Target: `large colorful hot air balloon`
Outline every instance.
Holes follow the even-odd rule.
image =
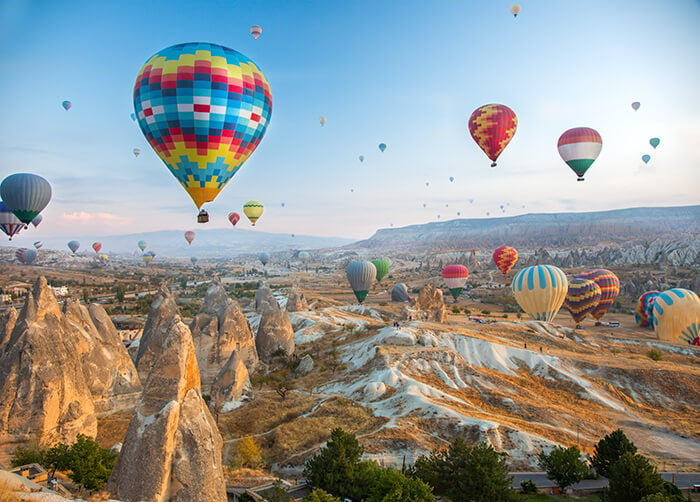
[[[142,240],[138,241],[137,245],[142,252],[145,250],[148,244],[147,243],[145,240]]]
[[[632,102],[631,106],[636,112],[640,107],[640,102],[635,102],[637,101],[633,102]]]
[[[394,286],[391,291],[391,295],[392,301],[397,302],[406,302],[410,301],[409,291],[405,283],[399,283]]]
[[[444,267],[442,271],[442,277],[451,294],[456,301],[463,289],[469,274],[467,267],[459,264],[451,264]]]
[[[382,152],[384,152],[386,150],[387,146],[385,143],[380,143],[378,146],[379,150]]]
[[[37,252],[33,249],[21,248],[16,251],[15,255],[20,263],[29,265],[35,260],[37,256]]]
[[[491,167],[495,167],[498,158],[515,134],[517,127],[517,118],[514,112],[509,107],[499,104],[487,104],[476,109],[471,115],[469,119],[468,125],[470,133],[474,140],[492,162]]]
[[[320,116],[319,118],[319,122],[321,126],[325,126],[325,125],[327,122],[327,118],[324,116]]]
[[[612,272],[606,269],[593,269],[577,275],[579,277],[592,280],[597,283],[601,290],[601,298],[598,305],[591,314],[597,322],[604,316],[608,309],[614,302],[620,290],[620,282],[617,276]]]
[[[41,241],[37,241],[33,243],[33,245],[38,251],[42,246],[43,248],[43,242]]]
[[[246,216],[249,220],[254,227],[256,222],[262,215],[264,211],[264,206],[261,202],[252,200],[245,203],[243,207],[243,211]]]
[[[567,294],[564,303],[565,308],[569,311],[574,320],[578,325],[588,315],[592,313],[599,304],[601,297],[601,291],[599,286],[592,280],[578,277],[569,281]]]
[[[262,29],[260,26],[254,25],[256,26],[251,26],[250,31],[250,32],[254,39],[258,39],[261,35],[262,33]]]
[[[196,235],[194,231],[187,231],[184,233],[184,237],[190,246]]]
[[[0,201],[0,229],[9,236],[9,240],[12,240],[13,236],[20,232],[25,226],[6,205],[4,201]]]
[[[240,215],[238,213],[234,212],[230,212],[228,215],[228,219],[232,225],[234,228],[240,219]]]
[[[651,157],[650,155],[646,154],[641,157],[642,161],[646,164],[650,161]]]
[[[657,148],[657,147],[660,143],[660,139],[655,137],[649,140],[650,145],[655,149]]]
[[[80,243],[78,241],[74,240],[70,241],[69,241],[67,245],[74,255],[80,247]]]
[[[62,102],[62,106],[66,112],[67,111],[72,107],[72,102],[67,100]]]
[[[511,6],[509,10],[511,14],[515,17],[519,14],[521,10],[521,6],[519,4],[515,4]]]
[[[515,275],[512,284],[512,290],[519,305],[528,315],[534,319],[549,322],[554,318],[565,300],[568,290],[568,281],[563,271],[555,266],[547,265],[535,265],[522,270]]]
[[[560,137],[558,141],[558,150],[561,157],[570,168],[576,173],[578,177],[577,181],[584,181],[584,175],[599,155],[602,148],[602,139],[599,133],[592,128],[584,127],[577,127],[565,131]]]
[[[94,242],[92,245],[92,247],[96,254],[98,254],[102,247],[102,244],[99,242]]]
[[[700,298],[693,291],[680,288],[676,288],[660,292],[655,299],[653,310],[653,323],[656,336],[662,340],[678,342],[683,341],[693,345],[700,345]]]
[[[637,326],[642,327],[653,328],[653,309],[655,300],[660,292],[655,290],[651,291],[648,291],[642,294],[638,299],[635,311],[635,322]]]
[[[371,261],[353,261],[347,266],[346,271],[347,278],[359,303],[362,303],[366,297],[376,277],[376,267]]]
[[[258,254],[258,258],[264,267],[269,261],[270,257],[269,253],[265,252],[261,252]]]
[[[17,173],[11,175],[4,179],[0,185],[0,197],[17,217],[22,223],[28,224],[45,208],[51,199],[52,191],[49,182],[40,176],[28,173]]]
[[[41,214],[39,214],[31,220],[32,225],[36,228],[43,220],[43,218]]]
[[[390,266],[390,261],[386,259],[378,259],[370,261],[374,264],[377,271],[376,276],[376,280],[379,282],[388,274]]]
[[[505,277],[517,262],[518,258],[518,253],[516,249],[512,247],[503,245],[497,248],[493,253],[493,260],[497,267],[503,274]]]
[[[264,75],[253,61],[237,51],[215,44],[194,42],[175,45],[162,50],[151,57],[140,70],[134,88],[134,105],[140,128],[151,146],[188,193],[197,207],[214,200],[221,190],[258,146],[268,126],[272,108],[270,87]]]

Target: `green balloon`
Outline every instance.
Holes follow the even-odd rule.
[[[650,139],[649,142],[652,147],[655,148],[660,144],[660,139],[655,137]]]
[[[380,259],[376,260],[372,260],[372,262],[376,268],[376,280],[379,282],[388,274],[390,266],[390,262],[385,259]]]

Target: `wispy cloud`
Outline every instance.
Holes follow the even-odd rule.
[[[63,213],[62,218],[67,221],[73,223],[79,223],[94,224],[96,223],[113,226],[120,226],[129,224],[133,222],[132,218],[123,217],[108,213],[98,213],[76,212],[71,213]]]

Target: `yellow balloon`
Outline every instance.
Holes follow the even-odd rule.
[[[653,322],[656,335],[661,340],[676,342],[685,342],[696,345],[700,345],[700,299],[696,293],[686,289],[676,288],[660,292],[654,301],[653,310]]]
[[[535,265],[522,270],[513,278],[512,289],[517,302],[524,311],[534,319],[550,322],[554,318],[565,300],[568,290],[568,281],[563,271],[555,266],[547,265]]]
[[[258,201],[252,201],[252,200],[245,203],[243,207],[243,211],[246,216],[250,221],[254,227],[256,223],[264,211],[264,207],[262,203]]]

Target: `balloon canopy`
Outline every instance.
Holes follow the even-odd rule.
[[[258,39],[261,35],[262,33],[262,29],[261,27],[256,25],[257,26],[253,26],[250,28],[250,32],[254,39]]]
[[[651,291],[648,291],[644,293],[638,298],[635,313],[635,324],[640,327],[653,328],[653,309],[656,298],[660,292],[655,290]]]
[[[553,320],[565,300],[568,290],[568,281],[563,271],[557,267],[549,265],[537,265],[523,269],[515,275],[511,286],[516,300],[525,313],[534,319],[549,322]]]
[[[498,104],[487,104],[476,109],[471,115],[468,123],[469,131],[473,139],[492,162],[491,166],[495,168],[497,159],[512,139],[517,129],[518,120],[513,110],[504,105]]]
[[[346,275],[349,282],[359,303],[362,303],[365,299],[376,277],[377,271],[375,265],[369,261],[353,261],[346,267]]]
[[[591,314],[597,322],[604,316],[608,309],[614,302],[620,290],[620,282],[617,276],[612,272],[606,269],[593,269],[580,274],[578,277],[592,280],[597,283],[601,290],[601,298],[599,304]]]
[[[650,161],[651,157],[650,155],[646,154],[641,157],[642,161],[646,164]]]
[[[649,141],[650,145],[655,149],[657,148],[660,143],[660,139],[655,137],[656,138],[651,138]]]
[[[35,260],[37,256],[37,252],[33,249],[22,248],[15,251],[15,255],[18,261],[23,264],[31,264]]]
[[[40,176],[28,173],[17,173],[11,175],[4,179],[0,185],[0,197],[17,217],[22,223],[28,224],[46,207],[51,199],[52,191],[51,186],[47,180]]]
[[[4,201],[0,201],[0,228],[4,233],[8,235],[11,241],[12,237],[21,231],[25,226],[6,205]]]
[[[565,308],[567,309],[576,323],[578,324],[598,306],[601,298],[601,291],[599,286],[592,280],[578,277],[573,279],[569,282],[567,294],[564,303]]]
[[[74,240],[70,241],[69,241],[67,245],[70,250],[75,254],[79,248],[80,247],[80,243],[78,241]]]
[[[238,223],[240,219],[240,215],[236,212],[230,212],[228,215],[228,219],[231,224],[235,227],[237,223]]]
[[[245,203],[243,207],[243,211],[246,216],[249,220],[254,227],[256,222],[262,215],[264,211],[264,206],[261,202],[252,200]]]
[[[379,282],[388,274],[390,266],[390,261],[386,259],[378,259],[370,261],[374,264],[377,271],[376,276],[376,280]]]
[[[509,10],[511,14],[515,17],[519,14],[521,10],[521,6],[519,4],[515,4],[511,6]]]
[[[459,297],[467,281],[469,273],[466,266],[458,264],[451,264],[444,267],[442,271],[442,277],[451,294],[455,300]]]
[[[96,254],[100,254],[99,253],[102,248],[102,243],[98,242],[94,242],[92,245],[92,247]]]
[[[640,107],[640,102],[635,102],[637,101],[633,102],[632,102],[631,106],[636,112]]]
[[[602,139],[600,135],[596,130],[586,127],[577,127],[565,131],[560,137],[558,141],[558,150],[561,157],[565,162],[578,176],[578,181],[584,181],[584,175],[599,155],[602,148]]]
[[[269,253],[265,252],[261,252],[258,254],[258,258],[264,267],[268,263],[270,259],[270,257]]]
[[[497,267],[505,277],[517,262],[518,258],[518,253],[516,249],[510,246],[505,246],[505,245],[497,248],[493,253],[493,260]]]
[[[409,291],[405,283],[399,283],[394,286],[391,291],[391,295],[392,301],[397,302],[406,302],[410,301]]]
[[[387,146],[385,143],[380,143],[378,146],[379,150],[382,152],[384,152],[386,150]]]
[[[679,342],[686,342],[693,345],[700,345],[700,298],[693,291],[680,288],[676,288],[660,292],[655,299],[653,310],[653,324],[656,335],[660,340]]]
[[[43,220],[43,218],[41,214],[38,215],[32,219],[31,224],[36,228]]]
[[[191,245],[196,235],[194,231],[187,231],[184,233],[184,237],[187,242]]]
[[[148,244],[147,243],[145,240],[140,240],[137,245],[142,252],[145,250]]]
[[[62,106],[66,112],[67,111],[72,107],[72,102],[67,100],[62,102]]]

